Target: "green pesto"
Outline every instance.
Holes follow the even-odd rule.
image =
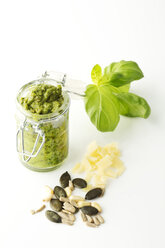
[[[30,111],[31,113],[43,115],[41,114],[47,114],[56,112],[59,108],[63,104],[64,100],[62,93],[62,89],[61,85],[56,86],[45,84],[39,84],[37,85],[29,91],[29,93],[26,97],[22,97],[20,101],[21,105],[25,108],[23,109]]]
[[[30,159],[26,164],[30,169],[37,170],[41,171],[54,169],[58,167],[63,161],[67,157],[68,151],[68,110],[66,113],[50,121],[42,123],[39,127],[45,135],[45,142],[41,150],[37,156]],[[46,114],[58,112],[59,106],[60,108],[64,100],[62,93],[62,89],[60,85],[56,87],[51,85],[39,84],[34,87],[25,98],[21,98],[21,105],[27,110],[34,114],[34,121],[35,119],[35,113],[40,114],[42,119],[42,114]],[[33,148],[37,135],[37,134],[31,124],[29,123],[24,130],[24,145],[25,151],[32,152]],[[42,138],[40,136],[36,151],[42,143]],[[21,146],[21,138],[20,140],[20,148]]]

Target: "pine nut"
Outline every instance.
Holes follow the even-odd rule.
[[[74,188],[73,184],[71,180],[69,180],[69,186],[72,191],[74,190]]]
[[[70,198],[70,200],[74,200],[75,202],[80,201],[84,201],[85,199],[84,198],[79,196],[71,195]]]
[[[91,205],[91,206],[95,207],[100,213],[102,211],[101,206],[96,202],[92,202]]]
[[[98,220],[96,215],[95,217],[94,215],[93,220],[96,226],[99,226],[100,224],[99,220]]]
[[[100,223],[103,224],[104,222],[104,220],[102,216],[100,215],[98,215],[96,216]]]
[[[86,206],[90,206],[92,204],[90,202],[84,201],[79,201],[77,202],[78,208],[80,208]]]
[[[64,219],[62,219],[62,222],[63,224],[72,225],[74,224],[72,221]]]
[[[70,200],[70,204],[75,207],[78,208],[78,207],[77,203],[73,200]]]
[[[88,221],[87,220],[87,218],[85,214],[81,212],[81,217],[84,222]]]
[[[42,211],[42,210],[47,206],[43,205],[38,209],[36,210],[31,210],[31,214],[33,215],[37,213]]]
[[[66,187],[65,189],[66,195],[67,193],[67,197],[70,197],[72,193],[72,189],[71,191],[70,187]]]
[[[64,202],[63,208],[68,211],[72,213],[75,213],[76,210],[74,206],[73,206],[69,203],[68,202]]]
[[[93,218],[91,216],[87,215],[86,214],[87,221],[91,223],[93,222]]]
[[[97,227],[94,223],[88,222],[86,222],[86,225],[90,227]]]
[[[59,200],[63,202],[69,202],[69,199],[66,197],[60,197],[60,199]]]
[[[54,192],[53,193],[53,189],[46,185],[44,189],[45,189],[44,196],[44,197],[43,201],[46,202],[50,201],[53,196]]]
[[[58,212],[58,215],[62,218],[68,220],[70,220],[68,214],[65,213],[61,211],[62,212]]]

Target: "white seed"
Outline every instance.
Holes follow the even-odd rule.
[[[44,197],[43,201],[46,202],[50,201],[52,199],[53,195],[54,194],[53,189],[46,185],[44,189]]]
[[[81,217],[84,222],[88,221],[87,220],[87,218],[85,214],[81,212]]]
[[[67,210],[72,213],[75,213],[76,210],[74,206],[73,206],[69,203],[68,202],[64,202],[63,208],[66,210]]]
[[[58,215],[62,218],[68,220],[70,220],[68,214],[65,213],[61,211],[62,212],[58,212]]]
[[[66,197],[60,197],[60,199],[59,200],[63,202],[69,202],[69,199]]]
[[[77,203],[73,200],[70,200],[70,204],[75,207],[78,208],[78,207]]]
[[[61,211],[67,214],[73,214],[67,210],[64,209]]]
[[[95,216],[94,215],[93,220],[95,224],[95,225],[99,226],[100,224],[100,222],[97,218],[97,216]]]
[[[62,223],[69,225],[73,225],[74,223],[74,222],[69,220],[63,219],[62,218]]]
[[[96,202],[92,202],[91,205],[91,206],[96,208],[100,213],[102,210],[101,206]]]
[[[67,193],[67,197],[70,197],[72,193],[72,189],[71,191],[70,187],[66,187],[65,189],[66,195]]]
[[[91,223],[93,222],[93,218],[91,216],[87,215],[86,214],[87,221]]]
[[[88,222],[86,222],[86,225],[90,227],[97,227],[94,223]]]
[[[79,196],[71,195],[70,198],[70,200],[74,200],[76,202],[86,200],[84,198]]]
[[[30,210],[31,214],[33,215],[37,212],[35,210]]]
[[[63,209],[62,212],[66,214],[67,214],[67,215],[68,218],[66,218],[72,221],[75,221],[76,219],[75,215],[68,211]]]
[[[68,214],[68,216],[71,222],[72,220],[74,222],[76,219],[75,215],[71,213],[72,214]]]
[[[42,210],[47,206],[43,205],[38,209],[36,210],[31,210],[31,214],[33,215],[37,213],[42,211]]]
[[[74,186],[71,180],[69,180],[69,186],[72,191],[74,190]]]
[[[91,204],[91,202],[83,201],[79,201],[77,202],[78,208],[81,208],[85,206],[90,206]]]
[[[98,215],[96,216],[100,223],[103,224],[104,222],[104,220],[102,216],[100,215]]]

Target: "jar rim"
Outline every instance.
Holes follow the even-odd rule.
[[[18,110],[24,115],[28,118],[34,121],[34,119],[38,121],[47,121],[50,119],[56,119],[65,114],[68,110],[70,106],[70,97],[67,91],[64,90],[62,90],[62,91],[64,98],[64,102],[60,108],[55,112],[47,114],[37,114],[32,113],[29,111],[24,109],[22,105],[20,103],[20,98],[22,93],[26,90],[34,85],[41,84],[50,84],[55,86],[60,85],[62,86],[62,89],[64,88],[63,87],[62,83],[58,82],[57,81],[53,79],[48,79],[43,78],[35,80],[34,80],[30,82],[23,85],[19,90],[16,97],[16,105]]]

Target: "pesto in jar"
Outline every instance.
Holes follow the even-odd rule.
[[[34,114],[41,114],[39,115],[53,113],[57,111],[62,104],[63,104],[64,100],[62,93],[62,89],[61,85],[56,86],[44,84],[39,84],[32,88],[31,90],[26,97],[22,97],[20,100],[21,105],[25,108],[24,109],[29,111]]]
[[[39,119],[39,128],[45,136],[45,141],[40,151],[36,157],[32,157],[29,161],[26,162],[26,166],[31,169],[39,171],[45,171],[57,168],[63,161],[67,157],[68,151],[68,119],[69,111],[67,111],[62,114],[63,110],[64,98],[61,85],[56,86],[43,83],[37,84],[30,88],[26,96],[20,98],[20,103],[24,110],[30,113],[36,125]],[[27,122],[26,126],[24,129],[24,150],[29,152],[30,154],[33,149],[37,137],[37,133],[35,129],[35,125],[31,124],[31,122]],[[42,116],[50,114],[55,114],[55,118],[52,117],[42,122]],[[42,142],[42,138],[40,137],[36,148],[36,152],[38,150]],[[20,147],[22,146],[20,138]],[[27,157],[25,155],[25,160]]]

